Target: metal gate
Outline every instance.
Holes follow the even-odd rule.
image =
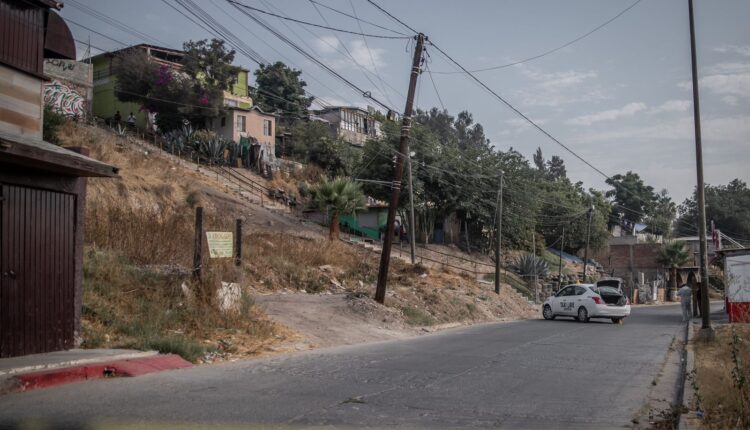
[[[67,349],[73,347],[75,305],[74,300],[74,263],[76,195],[27,187],[2,184],[2,193],[0,197],[0,358]]]

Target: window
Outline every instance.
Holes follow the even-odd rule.
[[[236,127],[237,131],[245,132],[246,130],[246,116],[242,115],[238,115],[236,119]]]
[[[222,117],[221,120],[221,127],[225,127],[226,125],[226,117]]]
[[[578,286],[576,287],[575,288],[575,295],[581,295],[585,293],[586,291],[587,290],[583,287]]]
[[[263,120],[263,135],[266,136],[271,136],[272,134],[272,122],[269,120]]]
[[[560,297],[565,296],[570,296],[575,295],[575,286],[568,286],[559,292],[556,296]]]

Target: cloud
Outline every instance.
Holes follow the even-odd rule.
[[[660,106],[649,110],[649,114],[656,114],[666,112],[684,112],[688,110],[692,107],[692,100],[669,100],[664,103]]]
[[[382,70],[387,66],[385,59],[386,50],[381,48],[373,47],[369,47],[361,40],[353,40],[345,46],[334,36],[323,36],[315,39],[314,43],[316,50],[320,55],[324,56],[323,61],[335,69],[356,69],[361,67],[372,73]]]
[[[653,146],[654,141],[685,141],[692,142],[694,138],[694,124],[692,116],[686,116],[668,121],[661,121],[654,124],[640,125],[594,132],[579,136],[573,140],[581,144],[595,143],[600,144],[608,142],[634,144],[638,142],[648,143],[647,147]],[[709,150],[711,142],[722,142],[736,145],[736,147],[727,146],[723,149],[733,148],[735,155],[741,152],[742,148],[750,138],[750,116],[731,116],[710,118],[702,120],[702,137],[707,144],[704,149]]]
[[[507,129],[503,130],[502,135],[516,134],[516,135],[528,130],[531,126],[527,120],[520,118],[514,118],[504,121],[512,129]],[[536,124],[541,125],[545,124],[548,121],[545,119],[532,119]]]
[[[725,46],[718,47],[713,49],[716,52],[722,53],[737,54],[743,56],[750,57],[750,46],[725,45]]]
[[[624,117],[629,117],[634,115],[637,113],[646,109],[646,104],[641,102],[633,102],[635,103],[630,103],[618,109],[607,110],[591,114],[581,116],[567,120],[565,124],[588,126],[601,121],[609,121]]]
[[[322,36],[314,41],[314,45],[317,51],[325,55],[333,54],[339,49],[340,43],[338,39],[334,36]]]
[[[706,67],[704,71],[705,75],[699,79],[699,88],[715,95],[722,96],[722,100],[726,103],[732,105],[736,105],[741,98],[746,98],[750,97],[750,63],[734,62],[725,62]],[[677,84],[681,89],[692,90],[692,82],[688,81],[684,81]]]
[[[594,71],[577,71],[573,70],[549,73],[545,73],[528,67],[519,67],[523,75],[532,81],[532,86],[516,91],[516,93],[523,103],[530,106],[537,106],[556,107],[561,105],[579,102],[589,102],[602,100],[606,98],[603,90],[592,82],[598,78],[598,74]]]

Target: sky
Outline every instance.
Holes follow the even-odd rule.
[[[494,91],[591,164],[609,176],[633,170],[657,191],[665,188],[678,204],[693,193],[696,182],[695,148],[687,0],[450,0],[373,0],[425,36],[469,70],[499,66],[536,56],[571,42],[628,9],[621,16],[590,35],[556,52],[513,66],[475,73]],[[695,15],[705,183],[723,185],[736,178],[750,183],[750,27],[750,0],[695,0]],[[498,150],[516,149],[528,158],[540,147],[546,159],[556,154],[564,159],[570,179],[595,189],[606,190],[605,178],[547,137],[451,65],[434,47],[427,46],[427,71],[421,74],[415,104],[422,109],[444,106],[452,115],[467,109],[484,128],[487,137]],[[388,39],[333,32],[261,15],[267,22],[349,80],[399,111],[403,110],[414,44],[405,39]],[[145,42],[179,49],[184,41],[213,37],[174,10],[175,0],[70,0],[61,12],[77,40],[91,43],[93,54]],[[333,105],[375,105],[239,12],[225,0],[194,0],[198,5],[269,62],[281,61],[301,71],[309,93]],[[236,0],[247,5],[289,17],[361,33],[394,36],[411,32],[364,0],[316,0],[318,11],[311,0]],[[110,26],[102,20],[84,12],[82,5],[127,24],[149,37],[139,38]],[[255,70],[258,63],[238,53],[234,63]],[[338,14],[325,5],[381,27]],[[79,56],[86,50],[86,44],[78,43]]]

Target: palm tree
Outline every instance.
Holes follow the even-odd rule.
[[[670,270],[670,289],[673,290],[677,288],[677,269],[685,264],[689,261],[690,257],[689,251],[685,247],[685,242],[679,241],[671,241],[665,243],[659,251],[656,257],[656,262],[666,267]]]
[[[358,210],[365,209],[365,198],[360,185],[346,178],[336,178],[332,180],[324,178],[322,182],[312,189],[313,199],[319,209],[330,211],[329,240],[334,240],[339,238],[339,216],[342,214],[353,214]]]

